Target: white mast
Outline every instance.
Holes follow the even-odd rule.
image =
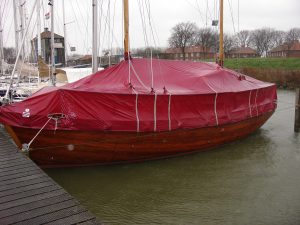
[[[52,85],[55,86],[55,79],[54,75],[55,71],[55,65],[54,46],[54,0],[49,0],[49,4],[51,8],[51,74],[50,74]]]
[[[1,14],[0,15],[0,69],[3,74],[3,63],[4,59],[3,44],[3,33],[2,22],[2,18],[3,18]]]
[[[98,49],[97,42],[97,23],[98,5],[98,0],[93,0],[92,4],[93,10],[93,28],[92,51],[92,72],[95,73],[98,71],[98,62],[97,53]]]
[[[37,17],[37,44],[38,42],[37,47],[37,55],[38,57],[41,56],[41,27],[40,12],[41,7],[40,0],[37,0],[37,11],[36,9]]]
[[[13,6],[14,16],[14,20],[15,36],[15,51],[16,55],[17,55],[19,47],[19,36],[18,25],[19,27],[17,17],[17,11],[16,0],[13,0]]]
[[[24,16],[24,7],[26,2],[24,1],[23,3],[22,0],[20,0],[19,3],[20,3],[19,10],[21,22],[20,27],[21,34],[22,38],[21,36],[22,40],[25,35],[24,34],[25,23]],[[25,57],[25,42],[22,46],[22,54],[21,54],[24,61]]]
[[[67,66],[67,38],[66,29],[66,25],[67,25],[65,21],[65,7],[64,0],[62,0],[63,13],[63,17],[64,31],[64,45],[65,61],[65,66]]]
[[[25,40],[25,35],[22,38],[21,46],[19,50],[18,51],[16,58],[16,62],[15,62],[13,70],[11,74],[10,81],[10,82],[7,88],[6,93],[3,99],[3,103],[8,103],[9,101],[9,94],[13,81],[13,77],[16,70],[18,60],[20,56],[21,50],[22,46],[23,47]],[[26,28],[25,33],[26,34],[27,34],[29,26],[29,25],[31,21],[36,4],[37,0],[35,0],[35,2],[32,9],[29,20],[28,24]]]

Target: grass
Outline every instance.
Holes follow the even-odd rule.
[[[225,59],[224,66],[227,68],[233,69],[246,68],[269,69],[288,70],[300,70],[300,58],[242,58],[238,59]]]

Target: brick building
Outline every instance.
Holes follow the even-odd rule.
[[[211,48],[207,48],[200,46],[191,46],[185,48],[185,53],[182,53],[182,52],[181,48],[171,48],[167,49],[164,53],[164,58],[172,59],[177,60],[182,60],[184,59],[184,55],[182,54],[185,54],[185,59],[188,60],[197,61],[203,59],[210,59],[214,58],[214,53]]]
[[[234,48],[231,50],[226,54],[226,58],[252,58],[257,57],[259,56],[256,51],[256,50],[253,49],[249,47],[236,47],[238,48]]]
[[[274,48],[268,53],[268,57],[281,57],[285,58],[294,57],[299,57],[300,59],[300,42],[298,41],[294,41],[293,43],[289,44],[286,43],[282,45],[278,46]]]

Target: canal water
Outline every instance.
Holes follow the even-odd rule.
[[[278,90],[278,96],[279,100],[278,109],[269,121],[260,129],[246,139],[209,151],[181,157],[135,164],[79,168],[57,169],[45,170],[49,175],[98,217],[103,222],[108,225],[141,224],[149,225],[153,224],[174,225],[196,224],[215,225],[249,225],[283,225],[300,224],[300,134],[293,133],[294,111],[295,97],[294,92]]]

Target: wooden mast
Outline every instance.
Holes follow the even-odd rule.
[[[128,60],[130,56],[129,49],[129,11],[128,0],[123,0],[124,16],[124,56],[125,60]]]
[[[223,34],[223,0],[220,0],[220,33],[219,50],[219,60],[218,64],[222,67],[223,67],[224,59],[224,55]]]

